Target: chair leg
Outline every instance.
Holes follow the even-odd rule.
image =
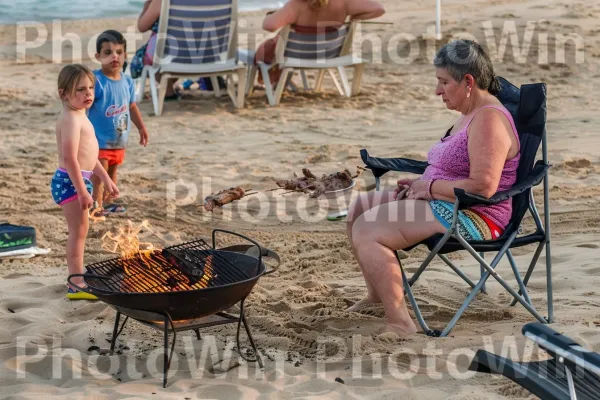
[[[327,70],[332,79],[335,86],[341,96],[344,96],[344,90],[342,86],[338,80],[335,74],[334,69],[329,69]]]
[[[161,77],[158,96],[158,111],[155,115],[159,116],[162,114],[164,103],[165,96],[166,94],[168,81],[171,75],[164,73],[161,76]]]
[[[248,70],[248,75],[246,83],[246,93],[248,96],[252,95],[252,94],[254,90],[254,84],[256,77],[258,69],[256,65],[251,65]]]
[[[485,271],[485,270],[484,266],[480,264],[480,278],[482,278]],[[485,284],[482,287],[482,292],[486,294],[487,294],[487,292]],[[482,259],[486,259],[484,257],[484,253],[482,252],[478,254],[480,255]]]
[[[294,73],[294,71],[291,71],[293,72],[289,74],[284,87],[284,91],[286,89],[291,92],[293,93],[297,93],[299,90],[297,86],[293,81]]]
[[[456,238],[471,255],[486,269],[485,280],[483,278],[480,280],[480,284],[485,283],[490,274],[499,282],[504,289],[510,293],[513,297],[519,301],[519,303],[537,319],[543,323],[547,323],[546,319],[538,313],[536,309],[521,296],[494,270],[496,265],[507,250],[514,239],[514,237],[507,241],[502,250],[496,257],[490,267],[468,243],[465,239],[458,235]],[[477,287],[481,288],[478,283]]]
[[[451,260],[449,260],[446,256],[442,254],[438,254],[438,257],[444,261],[448,266],[472,288],[476,287],[475,286],[475,283],[458,267],[454,265]]]
[[[306,91],[310,90],[310,88],[307,77],[306,72],[305,70],[301,70],[301,74],[304,90]]]
[[[263,63],[259,63],[258,67],[259,67],[262,75],[265,86],[265,91],[269,105],[274,107],[276,104],[275,100],[273,87],[268,73],[269,69],[269,66]]]
[[[247,68],[240,68],[237,72],[238,76],[237,91],[237,101],[236,108],[243,108],[245,103],[246,87],[247,72]]]
[[[292,72],[293,74],[293,69],[285,68],[284,68],[278,82],[274,96],[274,104],[272,105],[278,105],[280,102],[281,97],[289,76]]]
[[[406,297],[408,297],[409,301],[414,312],[416,318],[424,333],[430,332],[431,330],[425,321],[419,307],[417,303],[406,275],[401,265],[400,266],[402,276],[404,289]],[[397,252],[395,257],[398,257]]]
[[[523,280],[523,283],[525,287],[527,287],[530,277],[536,265],[542,250],[543,250],[545,243],[546,242],[541,242],[538,246],[536,250]],[[516,305],[517,301],[518,300],[514,299],[513,300],[510,305],[511,306],[512,306]],[[523,294],[520,291],[519,294]]]
[[[519,294],[521,294],[524,298],[526,302],[530,304],[532,303],[526,288],[520,276],[519,270],[510,250],[508,250],[507,253],[507,257],[508,259],[519,287]]]
[[[351,91],[349,81],[344,67],[337,67],[338,72],[340,76],[340,80],[343,88],[343,94],[341,94],[347,96],[345,97],[350,97],[351,95]]]
[[[235,85],[232,74],[227,74],[226,77],[226,91],[234,105],[235,108],[237,108],[237,97],[235,91]]]
[[[149,75],[149,71],[147,66],[145,66],[142,71],[141,76],[136,80],[138,84],[136,94],[136,102],[140,104],[143,100],[145,90],[146,80],[148,79]]]
[[[351,96],[355,96],[359,94],[365,65],[364,63],[361,63],[354,66],[354,74],[352,82],[352,85]]]
[[[153,69],[148,71],[148,78],[150,82],[151,96],[152,101],[153,105],[153,109],[156,117],[160,115],[159,110],[158,90],[157,86],[156,77],[156,71]]]
[[[221,89],[219,85],[217,76],[211,76],[210,78],[214,93],[216,97],[220,97],[222,94]]]
[[[318,73],[316,78],[314,90],[315,92],[319,92],[322,90],[322,86],[324,78],[324,76],[326,72],[326,70],[322,69],[320,69]]]

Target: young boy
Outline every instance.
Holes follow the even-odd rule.
[[[148,134],[139,110],[135,102],[135,86],[131,77],[122,74],[126,53],[126,41],[122,34],[114,30],[108,30],[100,34],[96,42],[96,58],[101,64],[101,69],[93,71],[96,78],[95,93],[95,100],[89,111],[88,118],[93,124],[100,149],[98,158],[101,164],[108,173],[113,183],[117,183],[117,167],[123,163],[129,134],[131,122],[137,127],[140,137],[140,144],[145,147],[148,141]],[[104,189],[101,181],[92,175],[93,191],[93,197],[98,209],[103,210],[103,215],[113,212],[125,212],[124,207],[114,204],[102,204],[111,199],[109,195],[104,196]]]

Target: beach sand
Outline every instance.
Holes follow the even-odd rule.
[[[523,324],[535,321],[521,306],[509,307],[510,298],[495,281],[489,281],[487,295],[479,295],[448,338],[434,339],[418,334],[408,338],[379,333],[384,309],[374,306],[352,314],[343,310],[366,294],[364,284],[345,235],[345,223],[325,221],[326,204],[303,195],[269,192],[276,179],[287,179],[306,166],[319,175],[362,165],[358,151],[365,147],[375,156],[425,158],[428,149],[457,118],[434,94],[435,78],[430,53],[457,33],[469,32],[486,45],[486,25],[494,26],[496,51],[502,47],[502,23],[514,21],[520,46],[529,20],[533,39],[522,61],[509,43],[502,61],[495,60],[496,73],[519,85],[542,81],[548,83],[548,122],[552,242],[555,319],[554,327],[594,351],[600,351],[600,267],[598,263],[600,236],[600,141],[595,128],[600,122],[600,6],[581,1],[443,1],[443,39],[436,42],[424,33],[435,24],[434,2],[386,1],[387,14],[381,19],[394,25],[364,25],[362,33],[382,38],[383,52],[364,45],[363,57],[375,61],[367,66],[360,96],[341,99],[327,80],[324,93],[284,94],[280,107],[268,108],[263,92],[257,91],[242,110],[234,110],[226,95],[218,99],[203,93],[190,94],[181,102],[167,103],[162,117],[154,117],[149,100],[140,105],[151,138],[147,149],[138,145],[134,128],[118,183],[128,212],[91,225],[85,255],[86,264],[113,257],[100,247],[103,233],[126,223],[147,220],[158,235],[146,233],[143,238],[159,246],[210,236],[212,228],[223,228],[247,235],[279,253],[283,262],[277,273],[261,278],[246,302],[246,315],[266,365],[264,372],[230,354],[236,325],[204,329],[202,342],[191,331],[179,333],[168,388],[162,389],[162,334],[130,321],[117,341],[119,352],[113,356],[99,356],[89,346],[108,348],[116,312],[102,302],[70,302],[64,299],[66,226],[61,210],[53,203],[47,186],[57,165],[54,125],[61,106],[54,91],[61,65],[50,62],[48,47],[32,51],[21,64],[15,63],[15,26],[0,26],[0,217],[37,228],[38,246],[53,249],[48,256],[0,262],[0,397],[14,399],[67,397],[73,399],[161,398],[280,399],[302,398],[355,399],[509,399],[534,398],[507,379],[465,371],[474,352],[481,348],[508,352],[512,358],[534,357],[520,332]],[[433,327],[444,327],[465,298],[469,288],[439,260],[434,262],[414,287],[427,319]],[[261,192],[212,215],[203,211],[202,197],[237,184]],[[62,35],[72,32],[88,39],[105,28],[126,29],[134,20],[70,21],[62,25]],[[534,305],[546,316],[544,252],[529,284]],[[393,61],[410,54],[407,48],[395,53],[394,35],[403,32],[413,36],[414,61],[403,65]],[[407,273],[414,272],[425,255],[424,247],[402,255]],[[480,268],[463,253],[451,256],[474,279]],[[527,247],[513,251],[524,272],[535,248]],[[262,15],[252,12],[242,33],[258,32]],[[560,45],[560,35],[578,34],[584,47],[577,53],[574,40]],[[367,172],[360,177],[353,195],[373,185]],[[516,286],[505,259],[498,271]],[[539,186],[534,193],[540,206],[543,192]],[[387,174],[388,184],[405,175]],[[222,236],[222,246],[237,240]],[[532,229],[532,220],[527,218],[525,229]],[[563,47],[566,63],[560,63]]]

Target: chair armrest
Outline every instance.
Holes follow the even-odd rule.
[[[465,208],[477,205],[494,205],[513,197],[539,184],[543,179],[550,165],[542,163],[544,161],[538,161],[531,172],[526,178],[509,189],[505,191],[498,192],[491,197],[487,198],[466,192],[464,189],[455,188],[454,191],[456,197],[460,203],[460,208]]]
[[[425,161],[420,161],[403,158],[381,158],[371,157],[365,149],[360,150],[361,157],[367,168],[371,169],[376,178],[378,178],[390,171],[407,172],[422,175],[429,164]]]

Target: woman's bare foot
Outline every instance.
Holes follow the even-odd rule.
[[[386,322],[383,332],[393,332],[399,336],[404,337],[412,335],[418,332],[418,330],[414,322],[410,318],[407,322],[395,323]]]
[[[361,310],[363,308],[369,305],[375,304],[379,304],[382,302],[381,301],[370,296],[367,296],[367,297],[357,302],[345,310],[348,312],[357,312]]]

